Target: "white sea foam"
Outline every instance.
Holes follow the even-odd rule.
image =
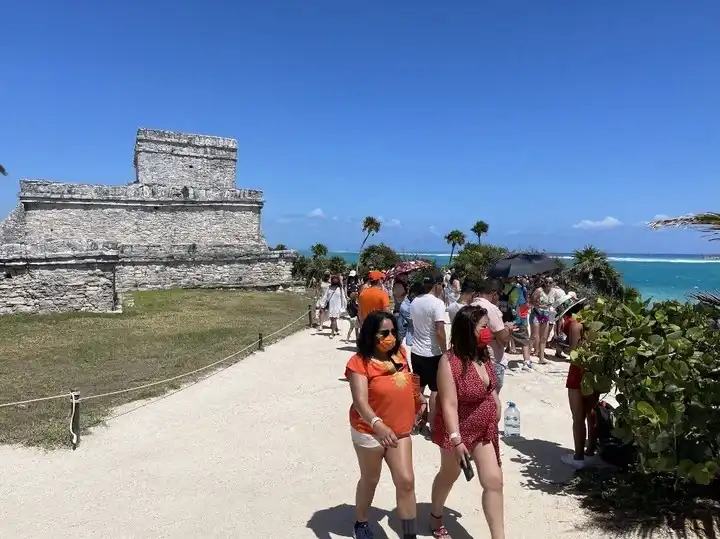
[[[618,262],[656,263],[678,263],[697,264],[716,263],[720,263],[720,259],[682,258],[657,258],[635,257],[626,257],[608,256],[608,260]],[[557,257],[566,260],[572,260],[573,257],[569,255],[564,255]]]

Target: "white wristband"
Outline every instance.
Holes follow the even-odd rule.
[[[455,432],[454,432],[449,435],[449,438],[451,441],[455,439],[461,439],[461,435],[459,433]]]
[[[371,420],[370,425],[373,429],[375,425],[375,424],[379,422],[383,422],[382,418],[376,416]]]

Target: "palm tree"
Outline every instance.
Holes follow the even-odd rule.
[[[653,230],[672,227],[677,228],[693,228],[710,235],[710,241],[720,240],[720,213],[711,212],[707,212],[676,218],[670,218],[652,221],[647,224]]]
[[[708,240],[713,241],[720,240],[720,213],[712,212],[707,212],[676,218],[670,218],[652,221],[648,223],[649,227],[654,230],[665,228],[691,228],[696,229],[710,236]],[[720,293],[706,292],[701,292],[689,295],[701,304],[716,309],[720,309]]]
[[[610,263],[607,258],[607,254],[600,250],[589,245],[584,248],[573,252],[573,264],[568,271],[571,278],[580,284],[595,289],[598,293],[612,296],[616,296],[622,292],[623,288],[621,277],[619,273]]]
[[[363,221],[362,231],[366,234],[364,239],[360,247],[358,255],[358,260],[356,264],[356,271],[360,270],[359,269],[360,257],[367,241],[369,237],[379,232],[381,227],[380,221],[376,218],[372,216],[367,216]]]
[[[466,237],[464,233],[458,230],[453,230],[445,236],[446,242],[452,246],[451,253],[448,265],[451,266],[454,253],[456,246],[463,246],[466,242]]]
[[[485,222],[479,219],[473,226],[471,230],[473,233],[477,235],[478,239],[478,243],[481,243],[481,237],[487,234],[489,229],[489,225]]]
[[[8,174],[6,170],[3,165],[0,164],[0,175],[7,176]]]
[[[310,250],[312,254],[313,259],[317,260],[317,259],[325,257],[328,253],[328,249],[323,243],[318,243],[311,246]]]

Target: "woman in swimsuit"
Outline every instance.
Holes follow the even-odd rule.
[[[548,363],[545,357],[545,349],[548,338],[549,325],[551,312],[553,306],[550,296],[550,292],[553,284],[552,280],[546,279],[542,281],[542,285],[536,288],[531,297],[531,302],[532,306],[530,314],[531,339],[535,353],[539,359],[539,363],[542,364]]]

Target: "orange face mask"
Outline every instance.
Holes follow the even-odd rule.
[[[377,345],[377,349],[381,352],[385,353],[391,350],[395,347],[396,343],[396,337],[391,334],[384,338],[379,341]]]

